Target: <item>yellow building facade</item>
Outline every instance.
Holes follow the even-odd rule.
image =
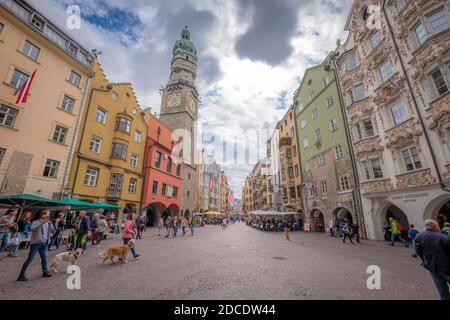
[[[78,133],[78,125],[91,71],[92,54],[84,48],[25,1],[14,0],[0,0],[0,195],[12,195],[26,193],[48,198],[61,199],[68,177],[75,139]],[[36,72],[29,91],[27,102],[16,104],[17,93],[34,71]]]
[[[72,197],[80,200],[92,202],[104,202],[122,206],[133,212],[140,209],[143,183],[143,166],[148,127],[144,116],[146,111],[142,111],[130,83],[109,83],[96,57],[93,63],[93,69],[95,73],[88,90],[87,103],[85,107],[70,177],[70,185]]]

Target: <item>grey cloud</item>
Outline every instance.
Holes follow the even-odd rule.
[[[240,18],[246,17],[247,13],[252,11],[251,24],[247,32],[238,39],[235,45],[236,53],[242,58],[247,58],[264,62],[274,66],[282,63],[290,56],[293,51],[290,41],[295,34],[297,23],[297,11],[291,6],[290,2],[277,0],[266,1],[248,0],[237,0],[241,12],[239,15]]]

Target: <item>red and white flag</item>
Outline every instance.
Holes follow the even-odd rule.
[[[211,178],[210,183],[210,189],[213,190],[214,190],[215,183],[214,182],[214,178]]]
[[[22,103],[26,103],[27,101],[28,94],[33,80],[35,76],[35,74],[37,70],[35,70],[32,74],[22,86],[19,92],[18,96],[16,100],[16,104]]]

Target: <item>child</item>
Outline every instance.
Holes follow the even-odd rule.
[[[444,223],[444,228],[442,229],[442,233],[447,234],[445,235],[450,236],[450,224],[449,222],[445,222],[447,223]]]
[[[412,256],[413,257],[417,258],[417,252],[415,244],[415,239],[418,232],[414,227],[416,227],[412,224],[410,224],[408,231],[408,237],[412,242],[413,251]]]
[[[4,250],[9,251],[8,257],[17,257],[17,251],[19,247],[21,241],[21,237],[17,229],[18,228],[12,228],[11,231],[11,235],[9,241],[6,246]]]

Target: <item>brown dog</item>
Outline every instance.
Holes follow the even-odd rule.
[[[132,239],[125,245],[116,245],[108,247],[105,251],[99,254],[99,257],[103,258],[103,264],[105,263],[107,259],[110,259],[113,264],[114,262],[113,258],[116,256],[123,262],[121,263],[128,263],[127,257],[129,252],[134,245],[136,241]]]

